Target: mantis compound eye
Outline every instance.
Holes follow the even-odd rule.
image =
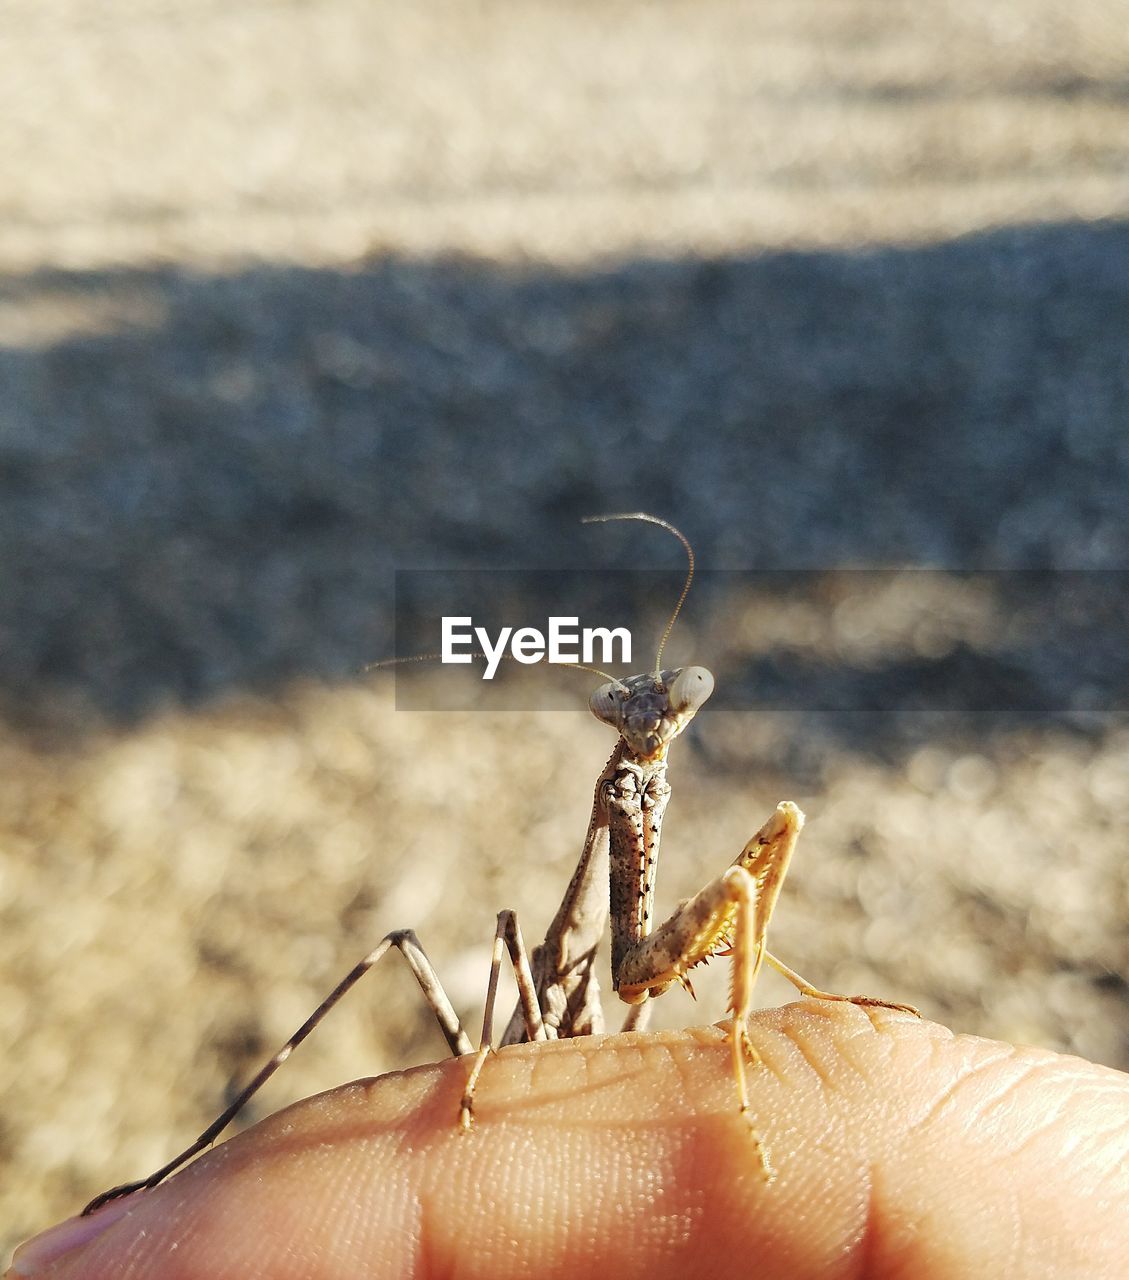
[[[708,669],[700,666],[691,666],[681,669],[669,685],[668,696],[671,708],[676,714],[695,714],[714,691],[714,677]]]
[[[596,689],[591,696],[589,705],[592,712],[597,719],[614,727],[619,727],[620,713],[624,698],[624,691],[622,686],[614,682],[609,682]]]

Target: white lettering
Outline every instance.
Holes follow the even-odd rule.
[[[577,663],[581,660],[575,649],[578,637],[575,630],[567,631],[567,627],[575,628],[579,622],[578,617],[564,617],[550,616],[549,622],[548,662],[553,663]],[[574,648],[569,652],[562,652],[563,644],[569,644]]]
[[[441,619],[441,660],[445,663],[467,664],[480,655],[487,660],[482,679],[493,680],[508,648],[510,658],[529,666],[547,659],[548,663],[598,665],[603,668],[617,663],[631,664],[632,638],[629,629],[622,627],[612,629],[601,627],[579,629],[578,617],[550,616],[548,620],[548,640],[537,627],[503,627],[494,638],[485,627],[474,626],[470,616],[445,617]],[[459,651],[477,642],[481,653]]]
[[[446,663],[470,663],[472,659],[471,655],[455,653],[453,648],[454,644],[469,644],[472,638],[469,632],[463,633],[456,633],[455,628],[460,626],[469,628],[472,622],[472,617],[448,617],[444,616],[441,621],[442,627],[441,662]]]
[[[514,632],[511,644],[511,654],[518,662],[529,665],[539,662],[543,658],[545,651],[545,640],[543,634],[534,627],[523,627]]]
[[[584,664],[606,667],[618,662],[625,664],[631,664],[631,635],[627,628],[620,627],[612,629],[600,627],[584,629],[583,637]],[[594,658],[594,643],[598,638],[602,644],[599,659]],[[615,656],[614,643],[618,639],[622,650],[619,657]]]
[[[483,627],[475,627],[474,631],[487,661],[487,666],[483,676],[485,680],[493,679],[509,638],[512,632],[512,628],[504,626],[499,634],[497,644],[491,648],[489,633]]]

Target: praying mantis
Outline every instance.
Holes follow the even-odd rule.
[[[714,676],[702,666],[662,669],[662,653],[694,579],[695,559],[691,543],[673,524],[645,512],[594,516],[585,522],[640,521],[661,527],[682,542],[689,566],[679,599],[661,637],[652,672],[619,679],[610,676],[589,698],[593,715],[618,731],[618,742],[597,779],[589,824],[579,861],[542,943],[528,953],[514,911],[504,909],[497,918],[480,1042],[476,1051],[415,934],[409,929],[392,931],[349,972],[294,1034],[195,1141],[149,1177],[102,1192],[82,1210],[87,1216],[109,1201],[155,1186],[215,1141],[248,1102],[338,1002],[387,952],[398,949],[416,978],[453,1055],[473,1058],[460,1102],[458,1123],[463,1131],[473,1130],[475,1090],[493,1047],[494,1013],[501,968],[508,953],[520,994],[499,1046],[599,1034],[605,1026],[594,960],[610,920],[612,985],[628,1009],[622,1030],[643,1030],[652,1000],[677,983],[692,991],[688,972],[714,955],[731,958],[732,972],[727,1028],[738,1112],[748,1124],[763,1175],[769,1182],[776,1176],[769,1155],[750,1120],[746,1067],[758,1060],[746,1030],[756,977],[766,962],[807,997],[919,1013],[911,1006],[866,996],[846,996],[817,989],[766,949],[767,930],[805,818],[793,802],[782,801],[729,867],[656,927],[651,927],[662,822],[671,791],[666,775],[668,750],[714,691]]]

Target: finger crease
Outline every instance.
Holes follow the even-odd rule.
[[[944,1089],[918,1123],[922,1126],[929,1125],[941,1115],[953,1101],[958,1093],[982,1075],[993,1070],[1004,1060],[1014,1055],[1015,1050],[1008,1048],[989,1059],[961,1071],[955,1080]]]

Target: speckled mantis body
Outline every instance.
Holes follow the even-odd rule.
[[[500,1045],[597,1034],[605,1028],[594,961],[611,916],[613,988],[630,1007],[622,1029],[639,1031],[646,1022],[650,1001],[677,982],[689,988],[689,971],[712,956],[732,957],[732,978],[728,1027],[739,1113],[749,1116],[745,1061],[757,1059],[746,1032],[754,983],[765,961],[809,997],[916,1011],[907,1006],[862,996],[844,996],[818,990],[766,950],[766,932],[805,817],[795,804],[783,801],[728,868],[653,930],[651,925],[662,820],[671,790],[666,778],[667,750],[714,690],[713,676],[704,667],[660,668],[663,648],[694,578],[694,555],[688,540],[669,523],[643,512],[596,517],[594,521],[639,520],[658,525],[680,539],[690,563],[680,598],[661,638],[653,673],[606,681],[590,698],[592,713],[619,732],[619,740],[597,781],[590,821],[579,862],[543,942],[528,956],[514,911],[504,910],[498,915],[480,1044],[476,1052],[421,945],[412,930],[392,931],[349,973],[215,1121],[191,1145],[146,1179],[118,1186],[97,1196],[82,1212],[89,1214],[110,1200],[156,1185],[211,1144],[329,1011],[389,950],[398,949],[410,966],[454,1056],[475,1055],[461,1099],[459,1121],[464,1131],[473,1128],[475,1089],[490,1052],[497,987],[504,955],[509,955],[519,989],[518,1001]],[[765,1178],[775,1177],[764,1146],[750,1128]]]

